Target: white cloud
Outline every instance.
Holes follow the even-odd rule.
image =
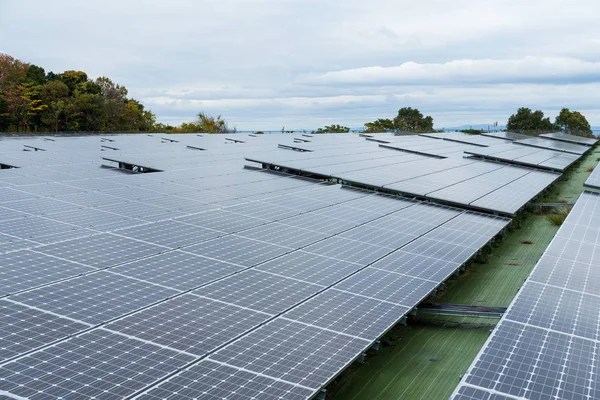
[[[593,0],[502,0],[492,1],[452,0],[429,0],[418,2],[402,0],[347,0],[343,2],[315,0],[99,0],[29,0],[0,0],[0,47],[9,54],[57,72],[69,69],[82,69],[92,76],[106,75],[129,88],[131,95],[142,100],[164,121],[178,122],[191,118],[201,107],[236,121],[239,127],[279,128],[297,123],[301,127],[315,127],[323,122],[356,125],[373,118],[390,116],[400,106],[419,106],[438,120],[462,119],[465,124],[483,118],[506,119],[518,104],[549,110],[556,108],[563,91],[565,104],[572,101],[593,116],[592,122],[600,124],[600,96],[596,95],[600,49],[599,1]]]
[[[526,57],[521,59],[497,60],[487,59],[471,60],[473,59],[455,60],[444,63],[433,63],[421,64],[413,62],[407,62],[398,66],[388,67],[376,66],[328,72],[308,79],[308,82],[320,84],[407,85],[457,84],[531,82],[547,82],[564,83],[584,81],[600,81],[600,63],[568,58]]]
[[[510,114],[522,106],[542,110],[553,119],[562,107],[587,111],[592,122],[600,117],[600,113],[586,108],[588,104],[596,104],[600,90],[600,83],[567,85],[529,84],[513,84],[474,86],[441,86],[424,88],[411,86],[394,88],[394,93],[315,97],[259,98],[205,100],[176,99],[169,97],[152,97],[143,99],[145,103],[167,115],[176,114],[189,119],[200,110],[225,116],[241,127],[248,129],[276,128],[281,125],[292,126],[291,121],[298,121],[297,128],[310,128],[340,121],[349,126],[358,127],[377,118],[393,117],[399,108],[407,106],[417,107],[425,114],[434,116],[435,127],[440,127],[476,123],[505,122]]]

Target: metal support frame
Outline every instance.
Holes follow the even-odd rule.
[[[366,360],[366,353],[363,353],[361,354],[357,357],[356,362],[361,363],[361,364],[365,362]]]
[[[0,169],[11,169],[18,168],[20,167],[10,165],[8,164],[0,163]]]

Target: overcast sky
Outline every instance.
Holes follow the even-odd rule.
[[[192,119],[200,110],[221,115],[239,129],[310,129],[333,123],[356,127],[378,118],[392,118],[400,107],[416,107],[433,118],[437,128],[467,124],[504,122],[520,105],[542,110],[553,118],[563,106],[582,111],[593,125],[600,125],[600,1],[596,0],[412,0],[143,0],[0,0],[0,51],[58,73],[71,68],[85,71],[93,78],[104,75],[127,87],[132,95],[156,113],[160,122],[175,124]]]

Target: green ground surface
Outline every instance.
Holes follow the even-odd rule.
[[[466,371],[489,336],[489,330],[498,320],[467,318],[422,316],[410,319],[407,327],[395,327],[387,337],[393,344],[371,353],[363,365],[355,365],[341,376],[336,383],[329,388],[328,398],[335,400],[365,400],[410,399],[447,400],[459,382],[459,376]],[[448,283],[446,292],[440,295],[434,302],[504,307],[508,306],[558,229],[543,216],[529,214],[523,220],[520,228],[506,234],[501,243],[494,247],[488,261],[483,264],[473,264],[463,276]],[[600,151],[596,150],[587,156],[544,195],[543,201],[573,203],[581,193],[583,183],[589,175],[588,169],[597,165]]]

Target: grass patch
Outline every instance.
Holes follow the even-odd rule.
[[[546,215],[546,219],[552,223],[553,225],[558,226],[562,225],[562,224],[568,215],[569,211],[567,207],[560,207],[562,208],[555,209],[554,213],[553,213]]]

